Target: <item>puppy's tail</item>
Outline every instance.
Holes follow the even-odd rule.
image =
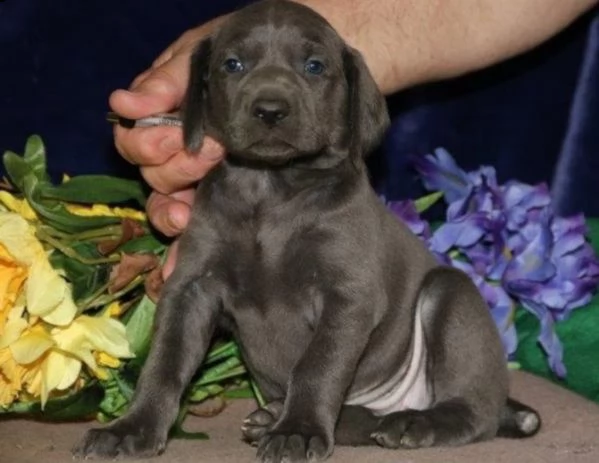
[[[507,438],[524,438],[533,436],[538,432],[541,427],[541,419],[538,413],[533,409],[509,397],[503,412],[497,436]]]

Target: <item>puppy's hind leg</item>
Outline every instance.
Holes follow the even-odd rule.
[[[398,411],[385,416],[372,436],[379,445],[390,448],[411,448],[437,446],[455,446],[490,438],[496,435],[507,399],[508,381],[506,362],[501,342],[487,305],[469,277],[458,270],[446,267],[438,267],[429,272],[421,285],[416,308],[420,315],[427,351],[427,381],[432,391],[432,402],[429,409]]]

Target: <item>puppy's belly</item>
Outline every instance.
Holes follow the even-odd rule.
[[[420,308],[417,308],[415,316],[412,343],[408,359],[397,372],[384,382],[376,385],[368,390],[359,391],[349,395],[345,403],[349,405],[358,405],[369,409],[376,415],[380,416],[387,415],[394,412],[408,409],[421,410],[428,408],[432,402],[432,392],[429,379],[427,375],[427,352],[421,320]]]

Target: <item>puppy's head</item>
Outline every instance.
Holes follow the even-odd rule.
[[[183,104],[184,137],[187,148],[192,152],[200,149],[205,135],[209,135],[223,143],[230,155],[262,162],[280,164],[299,157],[328,156],[332,158],[365,155],[379,142],[389,122],[385,102],[359,53],[347,46],[327,22],[309,8],[283,0],[267,0],[252,5],[234,14],[210,37],[201,42],[192,57],[188,91]]]

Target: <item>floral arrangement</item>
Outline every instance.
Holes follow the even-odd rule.
[[[153,235],[143,210],[146,196],[139,182],[105,176],[79,176],[54,185],[47,174],[45,148],[39,136],[32,136],[27,141],[23,157],[9,151],[4,154],[3,162],[9,178],[0,185],[0,415],[27,414],[60,420],[93,416],[104,422],[117,417],[125,411],[132,397],[135,383],[149,348],[156,297],[162,282],[160,264],[167,247]],[[189,388],[181,417],[207,398],[227,396],[252,396],[253,392],[235,344],[229,341],[216,340],[201,370]],[[132,207],[112,207],[125,204]]]
[[[7,151],[2,158],[9,178],[0,184],[0,415],[26,414],[61,420],[91,416],[105,422],[121,415],[130,403],[137,378],[149,348],[156,297],[162,284],[160,264],[168,247],[154,235],[144,213],[145,195],[141,183],[107,176],[78,176],[54,185],[47,174],[45,148],[38,135],[28,138],[23,156]],[[484,167],[474,172],[463,172],[446,151],[438,150],[435,154],[414,160],[425,186],[434,193],[415,201],[387,202],[388,207],[425,241],[441,262],[460,268],[471,276],[485,298],[501,334],[508,357],[516,351],[517,335],[513,317],[518,303],[538,317],[542,327],[540,342],[547,353],[549,364],[558,375],[565,375],[561,347],[553,328],[555,321],[566,319],[571,311],[586,304],[599,283],[599,263],[586,239],[584,217],[560,218],[553,215],[547,187],[511,182],[498,186],[493,168]],[[222,409],[226,397],[256,397],[261,404],[263,400],[244,367],[235,342],[218,337],[187,391],[174,434],[189,437],[180,427],[187,413],[209,414]],[[420,214],[443,198],[447,204],[447,221],[436,225],[428,224]],[[216,401],[211,410],[200,407],[209,399]]]
[[[459,168],[448,152],[438,148],[434,154],[412,159],[426,188],[435,192],[429,199],[435,200],[442,195],[447,205],[445,221],[431,233],[431,226],[418,215],[424,208],[411,201],[389,202],[388,206],[423,240],[442,263],[461,269],[471,277],[487,302],[500,333],[508,357],[512,357],[519,343],[513,319],[518,303],[538,318],[541,326],[539,341],[547,355],[550,368],[559,377],[566,377],[562,346],[554,330],[555,322],[566,320],[572,311],[589,303],[599,283],[599,261],[586,237],[588,232],[583,215],[565,218],[554,215],[548,187],[544,184],[533,186],[516,181],[498,185],[494,168],[486,166],[472,172],[466,172]]]

